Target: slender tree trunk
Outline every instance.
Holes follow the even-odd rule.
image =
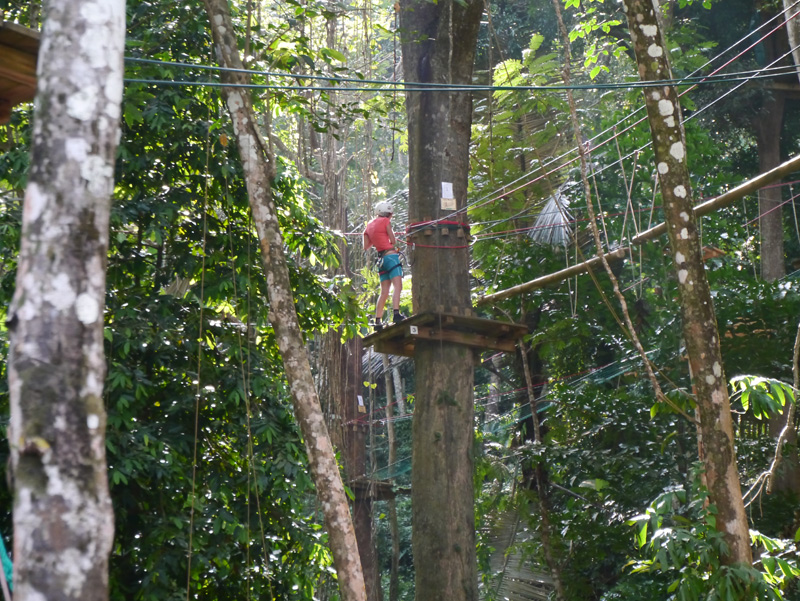
[[[395,499],[393,495],[388,501],[388,514],[391,537],[391,559],[389,591],[389,601],[397,601],[399,596],[399,531]],[[396,438],[394,428],[394,404],[392,398],[393,373],[388,355],[382,354],[386,394],[386,418],[388,445],[388,464],[390,471],[394,469],[397,458]]]
[[[492,421],[499,415],[500,391],[501,381],[498,373],[501,367],[501,355],[496,355],[491,359],[491,363],[494,370],[489,373],[490,380],[489,387],[489,400],[486,406],[486,421]]]
[[[534,481],[538,498],[541,518],[540,535],[544,556],[553,580],[557,601],[566,601],[566,595],[559,558],[556,549],[550,513],[549,497],[545,481],[545,469],[542,464],[533,465],[534,473]],[[521,360],[525,379],[535,437],[535,444],[544,445],[538,415],[538,405],[531,375],[528,355],[524,344],[520,342],[519,347]]]
[[[665,216],[673,262],[678,281],[684,335],[695,391],[704,451],[703,461],[711,500],[717,507],[717,524],[730,551],[723,560],[729,563],[752,563],[747,517],[744,510],[736,462],[727,382],[723,371],[716,318],[703,264],[697,225],[693,212],[693,205],[687,161],[685,137],[676,88],[663,86],[645,89],[645,98],[662,193]],[[663,80],[672,78],[667,49],[659,20],[660,10],[655,0],[625,0],[625,7],[641,80]]]
[[[109,212],[119,128],[125,28],[125,0],[75,0],[49,3],[41,43],[30,174],[24,202],[21,245],[15,293],[9,312],[9,382],[11,413],[9,432],[11,469],[15,477],[14,512],[14,597],[16,601],[104,600],[108,598],[108,560],[113,538],[113,513],[108,488],[105,449],[106,416],[102,394],[105,375],[103,317]]]
[[[393,379],[395,400],[397,407],[397,411],[399,415],[405,415],[407,411],[406,410],[404,395],[404,388],[399,369],[396,364],[392,368],[392,375]]]
[[[270,317],[291,389],[295,415],[305,442],[310,467],[322,509],[339,582],[341,596],[344,601],[365,601],[366,596],[358,549],[347,499],[316,391],[292,296],[288,269],[283,252],[284,245],[271,192],[271,181],[274,170],[274,161],[257,128],[249,93],[242,88],[223,88],[223,96],[231,116],[244,171],[250,203],[260,242],[261,255],[270,297]],[[243,69],[227,0],[203,0],[211,23],[215,48],[220,66],[233,69]],[[223,72],[221,76],[225,83],[239,84],[248,82],[243,73]]]
[[[783,220],[781,186],[760,188],[758,195],[759,199],[759,225],[761,241],[761,277],[767,281],[774,281],[785,276]],[[760,172],[764,173],[780,165],[780,141],[784,111],[784,97],[781,92],[772,91],[767,96],[760,112],[754,123],[756,134]]]
[[[419,340],[416,346],[415,359],[417,386],[413,424],[412,514],[412,540],[416,578],[416,600],[421,601],[477,600],[477,572],[474,525],[473,454],[473,358],[470,349],[454,344]],[[409,158],[409,221],[415,223],[441,218],[466,222],[465,213],[451,214],[451,209],[442,206],[443,183],[451,184],[457,208],[464,209],[466,200],[472,108],[471,93],[434,91],[406,93]],[[476,41],[483,3],[477,0],[445,0],[436,3],[425,0],[400,0],[403,61],[406,82],[471,83]],[[414,312],[471,311],[469,287],[469,253],[463,239],[453,235],[444,236],[438,227],[434,236],[414,236],[408,241],[426,244],[415,249],[412,288]]]

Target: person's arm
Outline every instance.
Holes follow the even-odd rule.
[[[369,249],[369,248],[373,246],[369,236],[365,230],[363,234],[363,247],[365,251]]]
[[[396,238],[391,226],[391,222],[387,222],[387,232],[388,236],[393,248],[399,251]]]

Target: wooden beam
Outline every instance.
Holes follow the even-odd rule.
[[[800,170],[800,154],[771,170],[759,175],[716,197],[694,207],[694,213],[696,217],[701,217],[729,204],[734,201],[754,192],[763,187],[795,171]],[[639,245],[646,241],[666,233],[666,223],[660,224],[640,233],[631,240],[631,245]]]
[[[413,357],[413,344],[406,344],[402,341],[398,342],[394,341],[382,340],[384,341],[376,341],[374,345],[375,351],[379,353],[394,355],[398,356]]]
[[[590,269],[600,265],[601,261],[600,257],[594,256],[586,261],[553,273],[538,278],[522,284],[488,295],[478,298],[474,305],[480,306],[494,303],[532,290],[541,288],[550,284],[559,282],[572,276],[586,272]],[[629,249],[624,247],[605,254],[607,261],[615,261],[623,258]]]
[[[500,339],[470,332],[463,332],[454,330],[438,329],[426,327],[419,327],[417,334],[413,335],[414,338],[438,341],[450,342],[471,347],[485,349],[498,350],[508,352],[514,352],[516,348],[516,340]]]
[[[0,72],[7,77],[20,77],[19,81],[26,83],[36,83],[36,70],[37,56],[18,49],[5,43],[0,42],[0,52],[2,52],[3,62],[0,66]]]

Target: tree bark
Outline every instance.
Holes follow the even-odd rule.
[[[794,4],[794,0],[783,0],[784,15],[789,46],[792,50],[793,61],[798,70],[798,77],[800,80],[800,15],[797,14],[800,8]]]
[[[471,351],[460,345],[419,340],[415,352],[417,391],[413,421],[412,518],[412,544],[415,564],[416,600],[421,601],[477,600],[477,572],[474,525],[473,456],[473,360]],[[442,208],[442,183],[451,183],[457,209],[464,209],[466,200],[472,104],[471,93],[441,91],[406,92],[409,158],[409,217],[411,224],[441,218],[464,222],[467,215]],[[400,0],[400,19],[405,80],[409,82],[466,84],[471,82],[478,28],[484,4],[477,0],[445,0],[435,3],[424,0]],[[471,308],[469,285],[469,252],[463,238],[443,234],[439,227],[433,236],[411,235],[409,242],[420,244],[414,251],[412,290],[414,311],[465,312]]]
[[[533,467],[535,485],[539,503],[541,522],[539,531],[545,560],[553,579],[556,601],[565,601],[567,597],[563,581],[560,562],[557,556],[550,513],[549,495],[545,483],[545,466],[536,463]],[[538,414],[538,404],[533,385],[528,355],[524,343],[519,343],[520,357],[524,374],[535,438],[535,444],[544,445]]]
[[[388,514],[391,539],[391,555],[389,587],[389,601],[397,601],[399,596],[399,529],[395,496],[388,498]],[[382,356],[384,375],[384,381],[386,393],[386,424],[388,448],[388,464],[390,471],[394,469],[397,461],[397,448],[394,427],[394,404],[392,398],[393,373],[388,355],[384,354]]]
[[[759,190],[759,225],[761,241],[761,277],[767,281],[774,281],[785,276],[784,246],[781,186],[763,188]],[[767,92],[762,108],[754,123],[759,159],[760,172],[764,173],[780,165],[780,139],[783,122],[784,108],[784,95],[778,91]]]
[[[310,467],[322,510],[337,573],[341,596],[344,601],[365,601],[366,596],[358,549],[347,499],[316,391],[292,296],[288,269],[283,252],[284,245],[271,192],[271,181],[274,171],[274,161],[257,128],[250,96],[243,88],[223,88],[223,96],[231,116],[244,171],[251,209],[259,238],[262,262],[268,285],[270,305],[269,319],[274,329],[290,386],[295,415],[304,439]],[[227,0],[203,0],[209,16],[219,66],[239,70],[243,68]],[[239,84],[248,82],[244,73],[222,72],[223,83]]]
[[[676,88],[662,86],[645,89],[645,98],[662,193],[668,235],[678,282],[684,337],[692,373],[705,456],[703,460],[711,501],[717,508],[717,527],[722,533],[730,551],[723,559],[726,563],[752,563],[747,517],[744,510],[736,462],[727,382],[723,370],[716,319],[703,264],[687,164],[685,136]],[[659,20],[660,9],[654,0],[625,0],[624,4],[641,80],[663,80],[672,78],[667,49]]]
[[[108,599],[108,561],[113,539],[113,513],[108,488],[105,449],[106,416],[102,394],[105,371],[103,317],[109,215],[122,93],[125,10],[124,0],[73,0],[48,3],[41,43],[30,172],[25,197],[16,289],[9,311],[10,462],[14,477],[14,597],[17,601],[100,600]]]
[[[404,415],[407,413],[404,396],[404,388],[403,383],[398,366],[395,364],[392,368],[392,376],[394,387],[394,393],[397,410],[398,415]]]

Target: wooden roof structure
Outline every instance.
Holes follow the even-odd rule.
[[[514,353],[517,341],[530,331],[526,325],[511,322],[499,321],[451,313],[426,312],[411,317],[398,324],[388,326],[365,337],[363,341],[364,346],[373,346],[377,352],[403,356],[413,356],[416,340],[426,340],[450,342],[481,350],[495,350]]]
[[[0,21],[0,124],[8,123],[12,107],[18,103],[32,101],[36,91],[36,66],[39,47],[40,32],[12,23]]]

